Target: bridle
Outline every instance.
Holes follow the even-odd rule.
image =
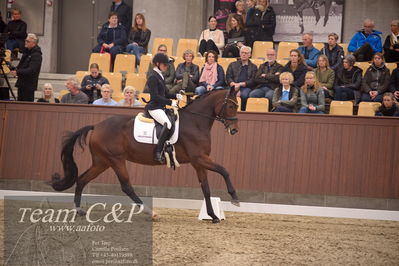
[[[218,121],[222,123],[225,127],[226,130],[229,126],[228,121],[235,121],[239,119],[236,117],[226,117],[222,115],[226,112],[226,110],[227,104],[230,102],[234,104],[237,109],[238,107],[238,103],[228,97],[230,92],[228,89],[221,108],[217,115],[215,117],[204,114],[191,111],[187,110],[190,113],[205,117],[209,119]]]

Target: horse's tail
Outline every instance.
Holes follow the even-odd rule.
[[[86,145],[86,138],[89,131],[94,129],[94,126],[90,125],[91,126],[86,126],[80,129],[75,132],[68,132],[68,133],[64,140],[61,155],[61,159],[63,164],[64,174],[64,178],[61,178],[58,173],[53,174],[52,179],[50,184],[54,190],[58,191],[62,191],[72,187],[75,183],[78,176],[78,169],[73,157],[73,153],[75,144],[78,141],[80,147],[83,149],[83,146]]]

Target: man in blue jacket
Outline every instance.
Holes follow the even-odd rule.
[[[370,19],[366,19],[363,23],[364,28],[356,33],[352,38],[349,44],[348,51],[353,53],[356,58],[356,60],[362,62],[367,61],[371,61],[373,54],[378,52],[382,53],[382,43],[380,34],[382,34],[382,32],[374,30],[374,21]]]
[[[317,67],[317,63],[318,57],[321,55],[320,51],[313,46],[313,34],[311,33],[304,33],[302,39],[303,45],[298,48],[298,49],[304,57],[309,70],[313,70],[312,69]]]

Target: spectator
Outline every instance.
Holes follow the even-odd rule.
[[[109,81],[104,77],[102,75],[99,71],[99,67],[97,63],[92,63],[90,66],[90,75],[86,75],[83,79],[81,83],[81,91],[85,93],[88,96],[90,105],[94,101],[100,98],[101,92],[101,86],[104,84],[109,84]]]
[[[391,33],[386,38],[383,46],[384,50],[384,55],[387,63],[388,62],[399,62],[399,40],[398,42],[399,34],[399,20],[393,20],[391,23]]]
[[[208,19],[208,29],[202,31],[199,41],[199,50],[200,54],[204,56],[205,52],[212,50],[218,52],[216,53],[221,54],[221,50],[224,46],[225,44],[224,35],[222,31],[216,28],[217,24],[217,21],[215,16],[210,16]]]
[[[34,101],[34,91],[37,90],[38,80],[42,62],[42,54],[41,49],[38,45],[38,39],[36,35],[32,33],[29,33],[25,41],[25,48],[21,59],[18,65],[15,70],[10,71],[11,76],[18,77],[15,85],[18,89],[18,101]]]
[[[399,101],[399,69],[398,67],[394,69],[391,76],[390,85],[390,91],[393,93],[396,100],[397,101]]]
[[[241,15],[243,19],[243,22],[247,21],[246,20],[246,14],[245,5],[244,1],[240,0],[239,0],[235,2],[236,12],[236,14]]]
[[[130,53],[135,55],[136,59],[136,65],[139,65],[140,63],[141,54],[146,54],[148,51],[148,44],[150,39],[151,33],[151,31],[146,27],[145,18],[143,14],[139,13],[137,13],[135,17],[134,26],[131,30],[129,35],[128,42],[129,43],[126,48],[126,52]]]
[[[360,91],[362,79],[362,69],[354,65],[356,60],[353,55],[349,55],[343,58],[343,66],[337,70],[335,78],[334,91],[335,89],[335,100],[341,101],[356,100],[356,104],[360,99]]]
[[[335,33],[330,33],[328,36],[328,43],[325,44],[324,47],[320,50],[322,54],[327,56],[330,68],[334,70],[335,71],[340,67],[342,66],[342,61],[344,56],[344,52],[343,48],[339,45],[337,43],[339,36]]]
[[[246,28],[246,34],[245,38],[246,42],[246,45],[252,48],[253,46],[254,41],[257,39],[259,30],[260,22],[260,11],[255,8],[256,2],[256,0],[247,0],[247,4],[248,10],[247,12],[245,24]]]
[[[256,74],[255,78],[255,82],[257,86],[254,90],[250,92],[249,97],[252,98],[259,98],[263,97],[268,98],[270,104],[272,102],[273,94],[275,89],[279,86],[280,82],[279,81],[279,77],[282,72],[283,66],[276,62],[276,51],[273,49],[268,49],[266,52],[266,56],[267,60],[265,63],[261,64]],[[271,104],[268,105],[271,107]]]
[[[256,7],[259,13],[258,14],[259,20],[260,18],[258,37],[256,40],[263,41],[273,41],[273,36],[275,32],[276,24],[276,15],[273,9],[270,5],[268,0],[258,0],[258,4]]]
[[[390,74],[389,69],[385,66],[384,61],[384,56],[380,53],[376,53],[373,57],[373,61],[371,65],[367,70],[363,78],[362,85],[362,92],[361,101],[365,101],[369,102],[371,101],[376,102],[374,101],[382,102],[382,95],[388,90],[390,81]]]
[[[61,99],[61,103],[70,104],[88,104],[89,100],[88,96],[84,93],[80,91],[78,82],[76,79],[72,78],[67,80],[66,85],[67,88],[70,92],[64,95]]]
[[[126,31],[126,36],[128,35],[130,30],[132,26],[132,13],[133,15],[132,7],[131,7],[122,1],[124,0],[112,0],[112,2],[113,2],[111,7],[110,12],[114,12],[117,14],[119,23],[121,23],[125,29]]]
[[[166,70],[162,72],[162,74],[164,78],[165,84],[169,91],[170,90],[171,90],[174,84],[175,74],[174,60],[173,58],[169,58],[169,63]],[[162,53],[166,55],[167,55],[167,46],[163,44],[162,44],[158,46],[158,53]],[[150,62],[149,67],[147,73],[147,80],[151,75],[154,70],[154,65]],[[146,88],[145,91],[148,91],[147,86],[146,84]]]
[[[399,108],[398,104],[395,99],[393,94],[391,92],[387,92],[383,94],[383,98],[382,105],[381,105],[376,113],[376,116],[395,116],[399,117]]]
[[[293,85],[297,88],[300,88],[304,83],[304,78],[307,71],[307,67],[304,59],[299,50],[293,48],[290,52],[290,60],[284,67],[282,71],[283,72],[288,72],[292,73],[294,77],[294,81]]]
[[[329,66],[329,61],[326,55],[320,55],[317,62],[317,67],[314,71],[316,75],[316,78],[321,88],[324,92],[325,97],[330,103],[333,98],[334,100],[334,90],[333,90],[335,78],[335,72]]]
[[[206,91],[210,91],[214,89],[223,89],[225,85],[225,76],[223,67],[217,63],[218,55],[216,51],[210,50],[206,55],[204,67],[202,68],[199,81],[199,86],[195,90],[196,95],[203,95]]]
[[[2,17],[1,11],[0,13],[0,33],[4,33],[6,31],[7,27],[7,25],[4,21]]]
[[[45,83],[43,89],[42,93],[42,98],[38,99],[37,102],[48,103],[60,103],[60,101],[56,98],[54,97],[53,88],[51,84],[52,83]]]
[[[348,47],[348,51],[353,53],[357,61],[363,62],[364,61],[371,61],[373,54],[378,53],[376,52],[382,53],[382,46],[380,34],[382,34],[381,32],[374,30],[374,21],[370,19],[366,19],[363,23],[363,30],[358,31],[352,38],[350,42]]]
[[[257,66],[250,61],[249,59],[251,55],[251,48],[247,46],[243,46],[240,50],[240,60],[235,62],[230,63],[227,69],[226,80],[229,87],[234,87],[236,91],[239,91],[237,95],[241,97],[241,110],[245,112],[247,100],[251,91],[255,86],[255,77],[257,70]]]
[[[101,88],[101,92],[102,98],[98,99],[93,102],[93,105],[97,105],[112,106],[117,106],[119,105],[116,101],[112,99],[112,96],[113,90],[109,84],[103,84]]]
[[[108,17],[108,22],[104,24],[97,38],[98,45],[92,49],[94,53],[109,52],[111,55],[111,59],[113,63],[117,54],[123,53],[127,42],[126,32],[122,26],[118,22],[118,18],[117,13],[111,12]]]
[[[228,32],[227,37],[228,37],[226,46],[225,47],[223,53],[223,57],[230,57],[230,58],[239,56],[239,52],[241,47],[244,46],[245,40],[245,35],[243,21],[241,16],[237,14],[233,14],[233,15],[230,21],[228,21],[227,26],[227,30]]]
[[[279,77],[281,85],[275,89],[272,102],[273,108],[273,112],[294,112],[296,111],[298,96],[298,89],[293,85],[294,77],[292,73],[288,72],[282,72]]]
[[[305,60],[308,67],[308,70],[313,70],[313,68],[316,68],[317,64],[317,60],[320,55],[320,51],[316,49],[313,45],[313,34],[311,33],[304,33],[302,37],[303,45],[298,48],[298,49],[304,57]]]
[[[27,24],[21,19],[22,13],[22,12],[19,8],[16,8],[12,9],[12,20],[7,24],[6,31],[9,35],[8,34],[8,39],[6,43],[6,48],[12,51],[12,54],[13,58],[17,58],[18,53],[19,52],[14,50],[19,48],[19,51],[23,51],[25,38],[27,37]]]
[[[301,107],[298,113],[313,113],[324,114],[325,106],[325,99],[323,90],[317,80],[315,72],[310,71],[305,74],[305,83],[302,87],[300,91]]]
[[[194,56],[194,52],[190,50],[186,50],[183,54],[183,58],[185,62],[179,64],[176,70],[176,77],[175,84],[171,90],[171,93],[179,93],[181,89],[185,92],[194,92],[196,87],[198,86],[199,76],[199,69],[198,65],[194,64],[193,63]]]
[[[127,86],[123,89],[123,93],[124,99],[122,99],[119,103],[120,106],[131,107],[141,106],[141,104],[138,99],[138,92],[134,87],[130,86]]]

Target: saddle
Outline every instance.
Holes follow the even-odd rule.
[[[163,125],[159,123],[151,117],[148,111],[148,110],[145,109],[144,113],[140,113],[138,114],[140,121],[148,123],[155,123],[156,137],[159,138]],[[172,137],[175,130],[176,121],[178,118],[178,116],[174,114],[173,110],[169,109],[166,109],[165,112],[168,118],[172,125],[171,129],[170,130],[170,134],[169,139]]]

